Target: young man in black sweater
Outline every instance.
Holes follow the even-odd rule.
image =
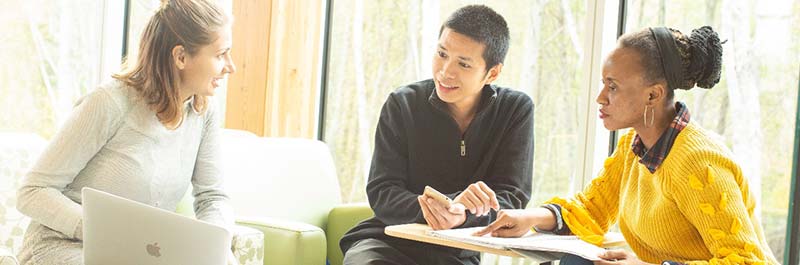
[[[390,95],[382,109],[376,133],[375,146],[367,188],[367,195],[375,217],[362,222],[347,233],[339,243],[345,255],[343,264],[479,264],[479,253],[390,237],[384,234],[384,228],[389,225],[412,223],[426,223],[434,229],[485,226],[494,220],[498,209],[519,209],[525,207],[530,198],[533,158],[533,104],[530,98],[521,92],[491,85],[501,72],[509,41],[509,31],[504,18],[486,6],[472,5],[457,10],[442,26],[436,53],[433,59],[433,78],[400,87]],[[422,193],[426,185],[437,189],[452,199],[454,203],[447,207]]]

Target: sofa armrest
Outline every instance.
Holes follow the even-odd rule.
[[[321,265],[325,264],[326,246],[326,239],[324,231],[320,228],[312,225],[300,222],[263,217],[243,218],[239,217],[236,224],[257,229],[263,233],[264,237],[264,265],[294,265],[317,264]]]
[[[374,216],[373,211],[367,203],[354,203],[352,204],[345,204],[334,207],[330,212],[328,216],[328,220],[326,232],[327,240],[327,252],[328,260],[330,265],[342,265],[343,254],[338,243],[344,234],[360,222]]]
[[[249,227],[240,225],[236,225],[231,230],[233,235],[232,246],[231,244],[234,256],[238,262],[238,265],[260,265],[264,264],[264,236],[262,232],[256,229]]]

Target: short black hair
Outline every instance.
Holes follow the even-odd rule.
[[[684,78],[673,89],[680,89],[689,90],[696,86],[703,88],[710,89],[720,81],[722,58],[722,46],[718,34],[709,26],[704,26],[697,29],[692,30],[691,35],[687,36],[675,29],[669,29],[675,38],[675,42],[681,59],[681,69],[664,69],[661,63],[661,56],[658,49],[655,38],[650,30],[646,28],[637,32],[627,34],[622,36],[619,41],[620,47],[634,49],[640,56],[640,63],[644,70],[644,80],[653,83],[666,81],[665,71],[682,71]],[[674,96],[671,89],[668,96]]]
[[[482,5],[467,5],[455,11],[443,24],[440,30],[439,37],[444,29],[448,28],[455,32],[465,35],[474,40],[485,45],[485,49],[483,53],[483,58],[486,63],[487,70],[503,62],[507,53],[510,39],[508,26],[504,18],[489,7]]]

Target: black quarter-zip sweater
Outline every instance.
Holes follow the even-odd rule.
[[[462,136],[454,117],[450,115],[446,104],[436,95],[434,81],[429,79],[398,88],[389,97],[382,108],[375,136],[375,147],[366,189],[370,205],[375,214],[373,218],[363,221],[347,233],[339,243],[345,253],[358,239],[377,238],[387,242],[406,245],[415,245],[419,255],[430,255],[440,251],[461,257],[476,256],[477,252],[460,250],[394,238],[384,234],[384,228],[389,225],[413,223],[426,223],[416,197],[422,193],[426,184],[453,198],[474,182],[483,181],[496,192],[501,209],[523,209],[530,200],[534,144],[533,125],[533,103],[527,95],[521,92],[492,85],[484,86],[476,115]],[[467,219],[461,227],[470,227],[487,225],[497,217],[494,211],[488,216],[478,217],[467,212]]]

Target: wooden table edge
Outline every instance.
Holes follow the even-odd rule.
[[[497,249],[469,243],[445,239],[429,235],[427,233],[431,228],[421,224],[407,224],[403,225],[388,226],[384,228],[384,233],[390,236],[426,243],[440,245],[450,247],[463,249],[486,253],[501,255],[511,257],[518,257],[522,258],[523,256],[517,253],[507,249]],[[406,228],[408,227],[418,230],[423,230],[423,234],[417,234],[400,231],[399,228]],[[415,226],[423,226],[426,228],[417,227]]]
[[[420,224],[403,224],[401,225],[394,225],[385,227],[384,233],[390,236],[410,240],[426,243],[458,248],[486,253],[501,255],[511,257],[525,257],[509,249],[502,249],[492,248],[470,243],[445,239],[429,235],[428,231],[433,230],[426,225]],[[617,242],[608,242],[603,244],[603,248],[619,247],[627,245],[624,240]],[[423,233],[414,233],[414,231],[420,231]],[[412,230],[410,231],[402,231],[404,230]]]

